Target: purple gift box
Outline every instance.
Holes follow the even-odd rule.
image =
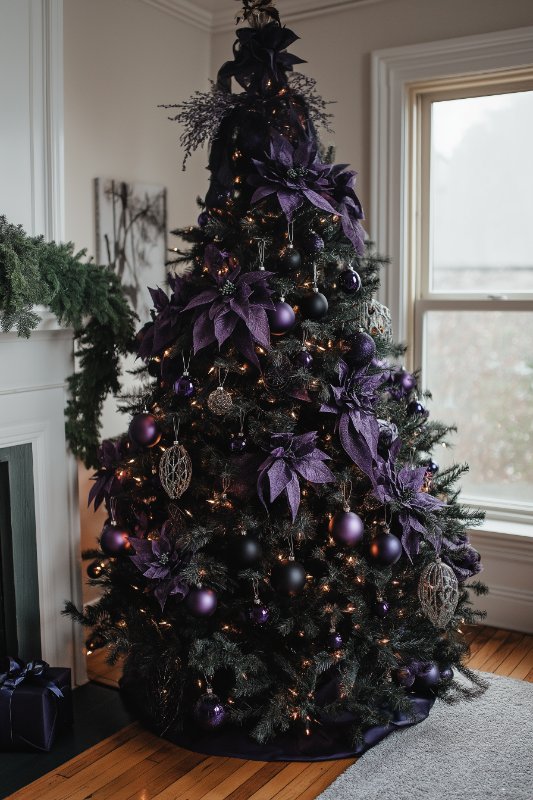
[[[24,662],[18,659],[8,657],[0,660],[0,750],[32,750],[49,751],[52,747],[57,733],[72,724],[71,672],[69,668],[53,668],[43,661]]]

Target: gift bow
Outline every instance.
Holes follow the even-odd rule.
[[[15,689],[25,681],[30,681],[49,690],[58,698],[63,698],[63,691],[53,682],[44,676],[50,664],[42,660],[36,660],[27,662],[11,657],[7,657],[0,661],[0,711],[7,706],[7,717],[9,721],[9,744],[13,744],[12,709],[12,700]],[[5,732],[5,726],[1,725],[2,731]]]

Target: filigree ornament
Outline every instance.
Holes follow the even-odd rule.
[[[418,594],[422,610],[426,617],[438,628],[445,628],[453,617],[456,609],[459,597],[458,581],[453,570],[438,557],[437,560],[425,567],[420,576],[418,587]]]

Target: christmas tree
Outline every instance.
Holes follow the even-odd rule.
[[[196,226],[173,232],[189,245],[176,250],[167,290],[153,289],[154,317],[138,332],[136,344],[147,374],[147,388],[129,401],[129,435],[103,443],[90,500],[110,513],[88,571],[93,583],[103,586],[101,600],[82,613],[69,606],[68,611],[93,630],[87,647],[108,646],[111,660],[125,656],[122,690],[142,720],[160,733],[200,751],[266,758],[325,758],[359,752],[388,731],[427,717],[435,696],[450,701],[476,696],[483,682],[462,664],[467,650],[462,627],[479,619],[468,593],[485,591],[480,583],[463,583],[481,569],[466,532],[480,517],[459,505],[456,484],[465,466],[439,470],[430,453],[452,430],[430,419],[414,375],[401,368],[402,348],[392,344],[389,311],[375,299],[383,260],[366,239],[354,173],[322,147],[317,131],[328,127],[330,116],[313,80],[293,70],[302,59],[287,51],[299,37],[281,24],[277,10],[266,0],[247,0],[232,59],[223,65],[209,93],[198,93],[176,108],[186,155],[209,140],[210,185]],[[456,681],[456,669],[472,682]]]

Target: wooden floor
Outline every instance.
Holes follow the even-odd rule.
[[[313,800],[341,773],[355,760],[314,763],[268,763],[204,756],[181,749],[147,732],[136,723],[124,729],[12,795],[10,800],[171,800],[304,800]],[[533,682],[533,636],[480,626],[467,632],[472,647],[469,664],[472,668]],[[92,679],[111,685],[115,684],[120,672],[118,667],[111,670],[104,662],[102,650],[89,656],[89,671]]]

